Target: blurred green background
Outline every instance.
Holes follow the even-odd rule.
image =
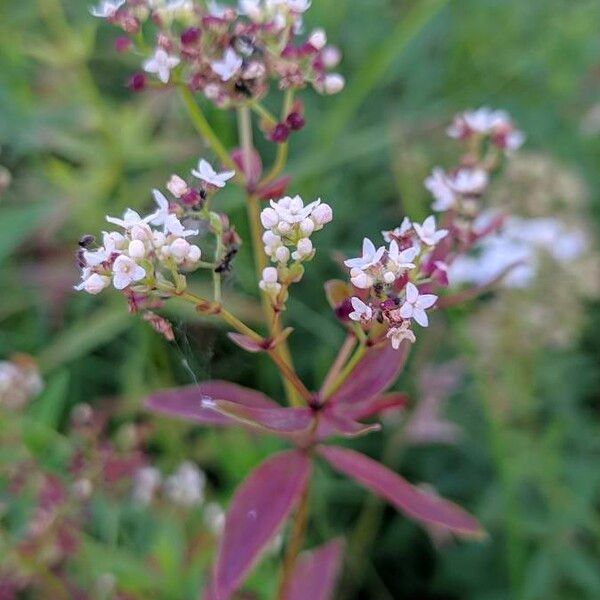
[[[172,172],[185,173],[206,150],[190,125],[174,92],[131,94],[123,84],[137,65],[134,57],[117,55],[111,46],[118,32],[89,16],[87,2],[79,0],[0,1],[0,162],[13,177],[0,202],[0,359],[20,351],[38,358],[49,391],[36,402],[53,402],[59,432],[71,408],[81,401],[110,408],[117,423],[144,419],[140,400],[153,389],[223,376],[282,397],[276,373],[266,360],[242,353],[213,325],[171,306],[177,341],[170,345],[125,311],[124,301],[113,293],[91,298],[71,291],[78,277],[73,257],[80,234],[102,230],[105,214],[117,215],[127,206],[143,209],[151,205],[150,188],[163,186]],[[600,222],[600,18],[599,0],[314,0],[306,24],[324,26],[331,42],[342,47],[347,88],[340,96],[322,98],[307,90],[303,95],[308,126],[293,138],[288,173],[294,176],[290,191],[306,198],[321,197],[334,207],[335,220],[319,237],[318,255],[292,297],[286,319],[295,329],[292,353],[307,384],[318,385],[343,338],[322,293],[323,280],[339,274],[335,252],[352,252],[363,238],[398,225],[403,215],[423,217],[430,201],[421,183],[433,165],[452,166],[457,150],[443,133],[454,112],[483,105],[507,109],[527,136],[526,152],[547,156],[550,175],[562,169],[587,189],[584,217],[595,233]],[[600,377],[600,303],[581,301],[582,319],[560,347],[523,339],[520,323],[499,341],[492,331],[492,350],[483,356],[472,315],[487,308],[484,301],[439,317],[418,347],[398,386],[418,398],[424,366],[461,356],[465,375],[447,406],[447,415],[464,430],[458,444],[397,448],[393,428],[357,443],[357,447],[398,467],[412,481],[426,481],[479,516],[490,535],[483,543],[434,546],[424,532],[391,511],[382,512],[351,484],[319,471],[313,495],[312,543],[354,531],[339,597],[372,599],[575,600],[600,598]],[[277,445],[239,432],[222,434],[160,420],[153,453],[158,464],[170,466],[191,457],[208,472],[213,495],[225,503],[237,481]],[[250,320],[260,319],[248,242],[223,290],[230,306]],[[197,573],[181,583],[177,561],[165,565],[155,589],[133,598],[194,598]],[[231,190],[220,203],[245,237],[244,198]],[[236,144],[234,116],[208,108],[208,116],[229,146]],[[275,570],[267,563],[250,582],[258,598],[267,598]],[[557,276],[533,303],[551,305],[564,280]],[[179,538],[161,529],[168,555]],[[109,550],[121,543],[99,537]],[[273,148],[260,140],[261,149],[270,156]],[[512,197],[514,207],[527,199]]]

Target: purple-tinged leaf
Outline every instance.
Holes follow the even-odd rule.
[[[249,407],[270,408],[278,408],[278,404],[260,392],[231,383],[225,381],[213,380],[196,385],[163,390],[150,395],[145,402],[145,407],[152,412],[171,417],[203,424],[220,425],[237,425],[236,421],[203,406],[203,401],[207,399],[214,399],[225,400]]]
[[[266,349],[261,343],[249,337],[239,333],[229,332],[227,335],[230,339],[234,343],[241,348],[251,353],[257,353],[264,352]]]
[[[223,533],[221,537],[214,574],[214,600],[227,600],[233,591],[239,586],[271,539],[289,516],[306,487],[310,469],[310,462],[306,454],[297,450],[281,453],[269,458],[253,471],[235,492],[227,514]]]
[[[371,424],[364,424],[356,421],[336,411],[334,406],[326,408],[320,416],[317,433],[317,439],[321,440],[338,435],[349,438],[354,438],[363,436],[367,434],[381,430],[381,426],[379,423]]]
[[[403,341],[398,350],[394,350],[392,346],[388,343],[368,349],[363,357],[352,371],[346,380],[334,394],[330,397],[329,402],[334,403],[344,403],[351,404],[364,401],[379,395],[392,385],[404,367],[411,345],[408,341]]]
[[[283,600],[329,600],[333,599],[333,594],[342,556],[343,544],[342,539],[335,539],[313,550],[302,553],[297,560],[288,585],[283,596]]]
[[[278,199],[284,195],[291,179],[291,176],[283,176],[259,188],[256,193],[260,200],[265,200]]]
[[[273,432],[290,434],[295,433],[300,433],[308,429],[313,419],[313,414],[310,408],[289,408],[285,407],[267,408],[258,408],[246,406],[233,402],[215,399],[208,399],[203,402],[203,406],[209,410],[213,410],[222,415],[236,420],[243,424],[266,429]]]
[[[383,498],[412,519],[442,527],[460,536],[482,537],[483,532],[478,522],[459,506],[424,491],[412,485],[400,476],[367,456],[352,450],[331,446],[320,446],[317,451],[333,468],[350,477],[377,495]]]
[[[400,392],[393,392],[380,395],[359,403],[350,405],[346,404],[339,410],[343,410],[345,415],[355,420],[359,420],[380,414],[381,412],[392,409],[404,408],[408,401],[408,396]]]

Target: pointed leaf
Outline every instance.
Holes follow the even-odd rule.
[[[214,596],[219,600],[226,600],[241,583],[271,539],[289,516],[294,506],[304,491],[307,484],[310,466],[308,455],[296,450],[281,453],[271,457],[254,470],[236,491],[228,511],[217,557],[214,579]]]
[[[323,446],[318,449],[319,454],[328,461],[332,467],[350,477],[377,495],[383,498],[411,518],[427,524],[432,524],[445,528],[460,536],[482,537],[483,532],[477,521],[459,506],[428,493],[412,485],[400,476],[374,460],[355,451],[333,446]]]
[[[364,401],[379,395],[392,385],[404,367],[411,345],[408,341],[404,341],[398,350],[393,350],[392,345],[388,343],[368,349],[341,387],[332,395],[329,401],[333,403],[344,403],[351,404]]]
[[[260,200],[266,200],[277,199],[284,195],[291,179],[291,176],[283,176],[259,188],[256,192]]]
[[[268,408],[258,408],[246,406],[238,403],[222,400],[203,400],[203,406],[218,413],[247,425],[263,428],[277,433],[299,433],[308,429],[313,419],[313,414],[310,408],[288,408],[284,407]]]
[[[343,547],[342,539],[337,539],[329,542],[312,551],[302,553],[299,557],[292,573],[291,578],[283,597],[284,600],[332,600],[336,578],[339,570]]]
[[[396,408],[404,408],[408,401],[408,396],[400,392],[391,392],[393,393],[383,394],[372,398],[362,402],[350,405],[344,405],[344,415],[356,420],[360,420],[366,418],[379,414],[383,411]]]
[[[333,410],[334,407],[328,407],[322,413],[319,422],[317,437],[320,440],[337,435],[349,438],[353,438],[360,437],[367,434],[381,430],[381,426],[379,423],[371,424],[364,424],[354,420]]]
[[[265,351],[265,347],[258,342],[249,337],[239,333],[229,332],[227,335],[230,339],[234,343],[241,348],[251,353],[259,353]]]
[[[250,407],[277,408],[279,405],[265,395],[257,391],[224,381],[214,380],[195,385],[164,390],[154,393],[145,400],[145,407],[150,411],[171,417],[203,424],[224,425],[235,425],[236,421],[202,405],[203,400],[210,399],[226,400]]]

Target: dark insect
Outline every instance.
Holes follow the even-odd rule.
[[[220,273],[229,272],[232,267],[232,262],[238,252],[239,248],[236,246],[234,246],[229,249],[215,269],[215,273]]]
[[[245,82],[242,80],[238,80],[235,84],[235,91],[247,97],[251,97],[252,96],[252,92]]]
[[[92,235],[89,234],[82,236],[79,241],[78,244],[81,248],[89,248],[94,241],[95,241],[95,237]]]
[[[84,253],[85,252],[84,248],[81,248],[77,250],[76,255],[76,261],[79,268],[84,269],[87,265],[87,261],[85,260]]]

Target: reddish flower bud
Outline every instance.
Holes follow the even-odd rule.
[[[146,83],[146,78],[144,74],[140,72],[137,72],[132,75],[128,81],[127,86],[130,90],[135,92],[139,92],[145,89]]]
[[[297,112],[292,112],[287,116],[286,123],[289,128],[293,131],[297,131],[302,129],[305,125],[305,120],[301,114]]]
[[[269,136],[270,140],[276,143],[284,143],[288,139],[290,131],[288,126],[283,123],[278,123],[271,132]]]
[[[201,198],[201,194],[196,189],[190,188],[180,199],[183,205],[191,207],[196,205],[200,202]]]
[[[114,45],[115,50],[120,53],[126,52],[132,46],[132,42],[129,37],[121,36],[115,40]]]
[[[198,42],[200,38],[200,29],[196,27],[190,27],[182,33],[180,38],[183,45],[192,45]]]

